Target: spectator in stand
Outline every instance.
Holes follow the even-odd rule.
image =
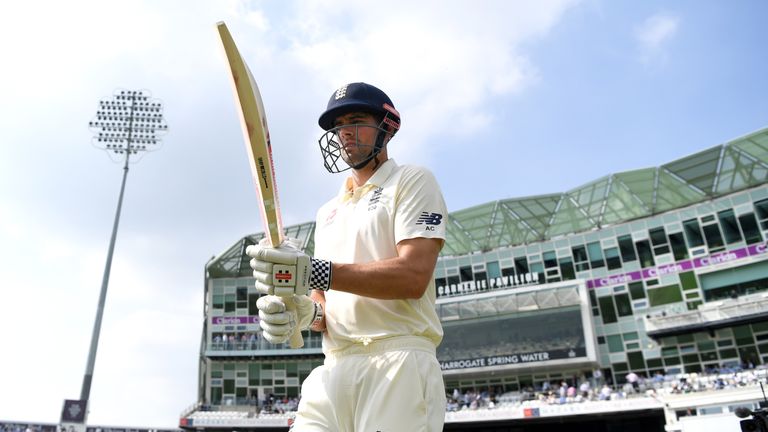
[[[634,372],[629,372],[625,377],[626,381],[630,384],[631,384],[631,390],[633,393],[638,391],[638,375]]]
[[[602,371],[599,369],[601,368],[597,368],[593,370],[592,374],[593,384],[592,382],[592,387],[596,389],[600,387],[603,383],[603,376]]]
[[[588,397],[589,392],[590,390],[590,386],[589,382],[585,378],[580,385],[579,390],[580,393],[584,398]]]
[[[612,389],[606,384],[604,384],[600,391],[599,398],[599,400],[610,400],[612,392]]]

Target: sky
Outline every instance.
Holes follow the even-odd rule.
[[[269,122],[285,225],[312,221],[318,206],[335,194],[345,175],[325,172],[317,143],[321,133],[316,121],[334,90],[349,82],[365,81],[386,91],[402,115],[402,129],[388,147],[395,161],[429,167],[440,183],[450,212],[497,200],[567,191],[612,173],[662,165],[768,126],[768,25],[768,2],[761,0],[610,1],[606,0],[475,1],[229,0],[30,0],[0,2],[0,285],[3,296],[0,305],[0,420],[58,422],[63,400],[79,398],[122,175],[122,166],[92,144],[91,122],[101,99],[109,99],[116,89],[147,90],[162,103],[169,128],[160,150],[146,154],[130,166],[112,267],[91,394],[89,424],[165,428],[177,426],[179,413],[196,401],[199,348],[203,321],[204,264],[246,235],[262,230],[232,90],[215,23],[225,20],[260,87]]]

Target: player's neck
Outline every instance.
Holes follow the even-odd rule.
[[[355,189],[364,185],[382,165],[386,162],[387,158],[379,155],[379,163],[375,160],[371,160],[366,166],[360,169],[352,169],[352,185],[354,189]]]

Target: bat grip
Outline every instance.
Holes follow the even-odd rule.
[[[290,338],[289,343],[290,348],[297,349],[303,347],[304,343],[301,333],[301,329],[297,328],[296,329]],[[285,301],[287,311],[296,312],[296,306],[292,298],[286,298]]]

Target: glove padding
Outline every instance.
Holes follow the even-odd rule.
[[[260,325],[263,331],[264,338],[271,343],[278,344],[287,342],[294,332],[308,329],[314,320],[319,306],[306,295],[295,295],[287,297],[281,297],[273,295],[261,296],[257,301],[257,308],[259,309]],[[285,302],[293,302],[297,308],[288,310]]]
[[[253,274],[257,291],[263,294],[284,296],[297,295],[304,296],[312,289],[328,290],[330,285],[332,266],[330,262],[311,257],[300,250],[295,245],[296,240],[285,240],[279,247],[270,247],[263,241],[258,245],[251,245],[246,248],[246,254],[252,257],[250,265],[253,270]]]

